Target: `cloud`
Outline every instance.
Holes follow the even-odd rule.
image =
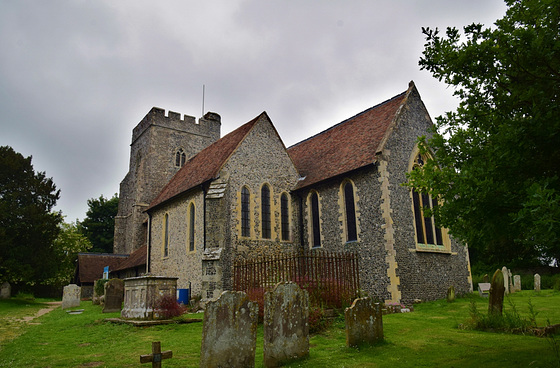
[[[35,168],[53,178],[62,193],[58,206],[71,220],[84,217],[88,198],[109,197],[118,191],[118,185],[128,170],[129,150],[132,130],[153,105],[197,117],[202,116],[202,86],[206,85],[205,110],[217,111],[222,117],[222,134],[227,133],[266,110],[270,115],[286,145],[291,145],[405,90],[410,80],[414,79],[433,118],[454,106],[453,93],[417,67],[424,41],[420,30],[422,26],[461,26],[475,21],[489,24],[503,15],[506,6],[499,0],[475,0],[467,2],[435,1],[334,1],[322,2],[306,0],[296,2],[247,0],[199,1],[38,1],[0,2],[0,129],[0,145],[9,145],[26,156],[32,155]]]

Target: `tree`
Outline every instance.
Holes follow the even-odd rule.
[[[57,238],[62,217],[60,213],[51,212],[60,194],[51,178],[47,178],[44,172],[35,172],[31,163],[32,157],[25,158],[8,146],[1,146],[0,151],[0,280],[28,284],[43,283],[51,277],[56,264],[53,260],[53,242]]]
[[[114,219],[117,214],[119,200],[116,193],[111,199],[105,199],[102,194],[98,199],[90,199],[87,201],[89,209],[86,213],[86,217],[79,225],[80,232],[86,236],[93,245],[92,252],[103,253],[113,253],[114,223]]]
[[[54,240],[53,247],[53,262],[57,265],[55,273],[47,280],[47,284],[54,285],[65,285],[70,281],[74,274],[78,253],[88,251],[92,246],[89,240],[81,233],[80,233],[76,224],[72,223],[61,222],[59,226],[60,230],[58,237]]]
[[[422,152],[430,155],[422,170],[415,170],[409,177],[408,185],[440,199],[442,204],[434,209],[434,215],[441,225],[449,228],[452,234],[469,245],[472,262],[526,266],[560,260],[560,109],[559,105],[560,87],[560,0],[506,0],[508,8],[504,17],[496,21],[494,28],[485,28],[480,24],[467,25],[462,33],[454,28],[448,28],[444,37],[436,29],[422,28],[426,39],[425,49],[419,63],[421,69],[431,72],[434,77],[453,87],[460,102],[457,110],[436,118],[436,130],[431,138],[424,137],[418,142]]]

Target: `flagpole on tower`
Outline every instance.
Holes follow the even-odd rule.
[[[205,86],[203,83],[202,98],[202,117],[204,117],[204,111],[205,95]]]

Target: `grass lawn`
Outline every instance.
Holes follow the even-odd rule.
[[[550,339],[529,336],[462,330],[457,327],[469,318],[470,301],[474,300],[482,313],[487,310],[487,299],[473,296],[459,299],[453,303],[438,301],[416,305],[413,313],[387,315],[383,318],[385,341],[375,346],[358,348],[346,348],[345,343],[344,321],[338,318],[329,329],[310,338],[311,347],[309,358],[292,363],[290,367],[511,367],[560,367],[560,358],[554,351]],[[148,327],[136,327],[103,322],[103,318],[118,317],[118,313],[102,314],[100,307],[83,301],[80,308],[86,309],[81,315],[70,315],[59,308],[38,319],[39,325],[27,325],[19,336],[12,339],[5,339],[0,347],[0,367],[140,367],[139,355],[151,353],[151,341],[161,341],[162,350],[173,350],[173,358],[163,362],[163,367],[199,367],[202,323],[183,324]],[[560,323],[560,293],[547,290],[538,295],[529,290],[511,295],[510,299],[522,316],[529,317],[529,299],[538,313],[537,322],[540,327],[546,325],[548,320],[553,324]],[[2,323],[8,316],[20,313],[30,313],[32,306],[16,305],[11,301],[0,301],[0,318]],[[262,326],[260,326],[257,341],[256,367],[262,367]],[[560,336],[556,335],[556,344],[560,346]],[[513,307],[506,301],[505,310]]]

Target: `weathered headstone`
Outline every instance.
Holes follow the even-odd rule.
[[[522,290],[521,283],[521,279],[520,275],[514,275],[513,278],[513,289],[516,293],[517,292]]]
[[[9,299],[11,296],[11,285],[8,283],[10,282],[5,282],[1,285],[0,292],[0,299]]]
[[[75,284],[69,284],[63,288],[62,309],[71,308],[80,306],[80,302],[81,288]]]
[[[484,274],[483,279],[483,283],[488,283],[490,282],[488,274]]]
[[[495,315],[502,315],[503,304],[503,300],[505,291],[504,277],[504,273],[497,269],[493,276],[491,286],[489,293],[489,304],[488,313]]]
[[[534,277],[534,291],[539,292],[541,291],[541,278],[539,274],[535,274]]]
[[[124,297],[124,281],[120,279],[110,279],[104,286],[104,302],[103,313],[121,312]]]
[[[345,310],[345,319],[346,341],[347,346],[359,346],[365,344],[373,344],[383,339],[382,307],[379,303],[375,303],[369,298],[359,298],[354,300],[353,305]]]
[[[488,297],[489,295],[489,291],[491,287],[491,284],[489,283],[479,283],[478,286],[478,291],[480,296],[483,297]]]
[[[507,268],[504,266],[502,269],[503,278],[505,294],[509,294],[509,274]]]
[[[276,285],[273,291],[265,293],[264,304],[264,365],[267,367],[277,367],[290,360],[304,357],[309,354],[309,299],[308,292],[300,288],[297,284],[290,282],[283,282]]]
[[[200,367],[254,367],[256,344],[256,336],[258,317],[258,305],[250,300],[244,292],[224,291],[216,301],[208,301],[204,315],[201,349]]]
[[[452,285],[448,288],[447,293],[447,302],[450,303],[454,302],[455,300],[455,290],[453,285]]]
[[[161,349],[161,342],[152,342],[152,354],[144,355],[140,355],[140,363],[152,363],[152,368],[161,368],[162,364],[162,360],[172,358],[172,351],[170,350],[162,352]]]
[[[513,279],[512,272],[509,268],[508,270],[508,278],[509,292],[514,292],[513,287]]]

